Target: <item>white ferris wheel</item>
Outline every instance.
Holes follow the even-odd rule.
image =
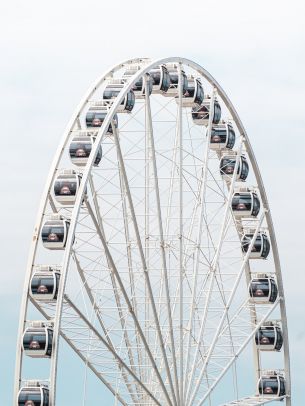
[[[14,404],[21,406],[55,406],[58,395],[57,374],[68,347],[84,362],[88,372],[113,394],[114,404],[149,406],[175,406],[260,405],[279,401],[291,406],[288,335],[284,295],[279,258],[273,226],[264,186],[247,134],[230,100],[215,79],[199,65],[184,58],[174,57],[160,60],[132,59],[111,68],[92,85],[71,118],[54,158],[39,209],[30,251],[22,300],[16,362]]]

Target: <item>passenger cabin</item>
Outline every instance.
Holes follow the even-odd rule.
[[[179,93],[179,74],[178,65],[176,64],[167,64],[166,67],[168,71],[170,78],[170,84],[169,88],[165,94],[164,92],[164,96],[169,97],[178,97]],[[182,94],[184,95],[187,90],[188,86],[188,82],[187,77],[184,71],[182,70],[181,69],[182,89]]]
[[[282,347],[283,343],[283,336],[281,328],[276,322],[266,322],[256,331],[255,338],[255,342],[258,350],[263,351],[280,351]]]
[[[82,174],[76,172],[73,170],[70,169],[66,170],[61,170],[58,174],[55,179],[53,188],[54,192],[55,200],[62,205],[73,206],[75,202],[76,198],[81,182],[82,178]]]
[[[104,104],[103,102],[94,102],[90,107],[86,115],[86,125],[88,129],[92,129],[93,128],[95,129],[101,127],[109,112],[109,106]],[[112,121],[116,129],[118,126],[118,118],[117,114],[114,114]],[[112,123],[110,123],[108,129],[106,133],[108,135],[112,135],[113,133]]]
[[[109,102],[110,106],[116,99],[126,84],[123,80],[119,79],[118,80],[114,79],[109,82],[105,89],[103,93],[103,100],[107,105]],[[122,101],[116,110],[117,113],[129,113],[133,110],[135,103],[135,95],[133,90],[129,90],[125,95]]]
[[[133,93],[134,91],[135,99],[141,99],[145,98],[145,90],[146,86],[145,82],[147,82],[148,91],[148,95],[150,96],[152,92],[153,88],[153,80],[150,74],[148,73],[143,76],[133,83],[132,88]],[[123,76],[124,81],[125,80],[132,80],[132,76],[133,76],[142,68],[138,65],[132,65],[128,67]]]
[[[18,398],[17,405],[20,406],[51,406],[49,399],[49,390],[47,386],[38,382],[32,381],[26,383],[26,385],[21,388],[18,394]]]
[[[235,132],[233,127],[231,123],[227,122],[228,123],[215,124],[212,126],[210,140],[210,148],[213,150],[229,149],[233,149],[233,148],[235,144]]]
[[[220,164],[220,173],[223,177],[227,178],[233,176],[236,163],[237,159],[237,155],[235,151],[228,151],[221,157]],[[238,166],[236,176],[236,180],[239,181],[244,181],[246,180],[249,173],[249,166],[246,157],[243,155],[241,155],[238,160]]]
[[[42,227],[41,235],[42,241],[44,247],[52,250],[56,250],[65,249],[70,224],[70,220],[58,214],[53,214],[49,219],[45,221]]]
[[[182,106],[185,107],[193,107],[197,106],[201,104],[204,98],[204,91],[202,85],[202,84],[199,78],[194,78],[193,76],[189,76],[187,79],[187,88],[183,94],[182,99]],[[179,98],[177,96],[175,99],[177,103],[179,102]]]
[[[58,292],[60,279],[60,270],[58,267],[46,266],[42,265],[34,268],[33,274],[31,278],[30,287],[30,296],[34,299],[40,301],[52,301],[57,299]]]
[[[72,140],[69,147],[69,152],[70,158],[73,164],[80,167],[84,167],[87,163],[89,157],[94,143],[96,139],[96,132],[86,132],[84,131],[79,133],[79,135],[75,136]],[[102,149],[101,144],[98,149],[96,157],[94,162],[94,166],[98,166],[101,160],[102,156]]]
[[[193,107],[192,112],[192,117],[194,124],[208,126],[210,114],[211,104],[211,97],[209,96],[202,100],[199,106],[197,106]],[[212,124],[219,124],[221,119],[221,107],[217,99],[214,99],[214,106],[213,119]],[[234,135],[234,141],[235,139],[235,133]]]
[[[265,274],[258,274],[251,279],[249,286],[249,294],[251,298],[252,302],[259,304],[267,304],[274,303],[278,296],[278,288],[276,282],[272,276]]]
[[[262,374],[262,375],[258,382],[258,387],[259,395],[266,397],[281,397],[286,395],[285,380],[283,374],[277,371],[267,371]]]
[[[255,217],[259,214],[260,208],[260,201],[256,192],[252,191],[247,188],[241,188],[233,194],[232,201],[231,205],[233,213],[236,218],[241,218],[245,217],[247,218],[251,217]]]
[[[155,94],[163,94],[163,95],[168,91],[171,82],[169,73],[165,65],[161,65],[153,68],[149,73],[153,81],[153,88],[152,93]]]
[[[51,357],[53,344],[53,327],[43,322],[32,322],[29,327],[28,326],[24,332],[22,342],[22,346],[24,353],[28,356],[36,358],[47,358]]]
[[[268,256],[270,252],[270,242],[266,232],[262,231],[259,231],[257,235],[254,243],[252,246],[251,252],[249,258],[252,259],[266,259]],[[242,249],[245,254],[248,250],[255,233],[254,229],[247,231],[243,236],[241,240],[242,248]]]

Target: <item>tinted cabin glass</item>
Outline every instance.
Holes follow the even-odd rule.
[[[268,298],[270,293],[269,280],[267,279],[260,279],[257,281],[251,281],[250,290],[251,297],[257,297],[257,298],[261,297]]]
[[[101,112],[95,111],[97,112],[91,111],[93,112],[88,112],[86,116],[86,125],[89,127],[101,127],[102,124],[106,116],[106,112]]]
[[[106,99],[115,99],[117,97],[121,90],[121,88],[106,88],[103,94],[103,98]]]
[[[76,180],[56,180],[54,187],[54,192],[56,196],[60,196],[71,195],[73,196],[76,195],[77,189],[78,184]]]
[[[135,102],[135,96],[133,92],[128,92],[126,97],[127,97],[125,109],[128,111],[131,111],[133,109]]]
[[[207,120],[209,117],[209,109],[207,106],[207,104],[205,104],[199,107],[194,107],[192,110],[192,116],[193,120],[203,120],[203,119]]]
[[[227,127],[228,129],[228,133],[227,148],[233,149],[232,148],[234,147],[235,141],[235,132],[233,128],[229,123]]]
[[[262,328],[257,331],[255,337],[255,341],[257,345],[262,345],[260,346],[269,345],[274,345],[275,343],[275,331],[273,327]]]
[[[262,235],[257,235],[256,239],[252,247],[251,253],[252,252],[256,252],[261,253],[262,247]],[[247,252],[252,240],[253,236],[252,234],[247,234],[243,239],[242,244],[242,248],[244,252]]]
[[[279,350],[281,349],[283,342],[283,337],[281,329],[278,327],[276,328],[277,332],[277,336],[276,349]]]
[[[160,84],[161,72],[161,68],[153,70],[150,73],[151,76],[153,80],[153,84],[155,85],[159,85]]]
[[[88,142],[89,143],[77,142],[72,142],[70,145],[69,149],[70,157],[73,158],[88,158],[90,154],[92,148],[92,144]]]
[[[98,150],[94,164],[97,165],[100,163],[102,156],[102,150],[101,145]]]
[[[42,238],[43,242],[63,242],[64,240],[64,227],[62,226],[49,226],[47,225],[42,228]]]
[[[277,395],[278,393],[278,383],[277,378],[268,378],[270,379],[263,378],[260,385],[260,394],[273,395]]]
[[[183,83],[183,90],[182,88],[183,93],[185,92],[188,86],[188,82],[187,77],[184,73],[182,73]]]
[[[214,113],[213,122],[214,124],[218,124],[220,122],[221,116],[221,108],[218,102],[216,101],[215,100],[214,107]]]
[[[132,89],[135,91],[142,91],[143,85],[143,78],[141,77],[138,81],[133,84]]]
[[[188,84],[188,86],[184,94],[183,93],[183,97],[189,98],[193,98],[195,93],[195,83],[194,81],[190,81]]]
[[[241,170],[241,174],[240,175],[241,179],[245,180],[247,178],[249,171],[249,167],[248,163],[245,158],[246,157],[241,157],[242,166]]]
[[[47,277],[39,277],[39,276],[33,278],[31,284],[31,290],[33,295],[38,294],[40,295],[45,294],[53,294],[54,290],[54,283],[53,276]]]
[[[47,389],[43,389],[43,406],[49,406],[49,391]]]
[[[211,143],[214,144],[226,144],[227,138],[227,131],[225,127],[219,128],[217,128],[213,127],[211,133]]]
[[[196,103],[200,105],[202,102],[204,98],[204,92],[201,84],[197,80],[197,88],[195,100],[194,99],[195,103]]]
[[[229,175],[233,175],[236,162],[236,159],[234,158],[223,158],[221,161],[221,168],[220,170],[221,174]],[[239,167],[238,170],[239,172]]]
[[[43,332],[37,332],[35,333],[25,333],[24,337],[23,338],[23,345],[25,350],[33,350],[31,351],[40,350],[44,350],[46,347],[46,334]]]
[[[238,194],[234,194],[232,201],[232,209],[235,211],[251,211],[252,207],[252,196],[249,192],[249,194],[241,194],[243,195]]]
[[[177,87],[178,85],[179,80],[178,77],[178,72],[176,71],[171,71],[170,73],[170,77],[171,85],[176,85],[173,87]]]
[[[165,92],[169,89],[170,83],[170,77],[168,72],[166,68],[164,67],[162,67],[163,75],[162,79],[161,90]]]
[[[275,302],[276,299],[278,294],[278,289],[276,283],[273,279],[270,280],[271,286],[271,291],[270,300],[272,303]]]
[[[37,406],[41,406],[41,396],[40,391],[38,392],[29,393],[29,391],[24,392],[22,391],[19,396],[18,401],[18,406]],[[32,404],[28,402],[32,400]]]
[[[252,214],[255,216],[259,213],[260,209],[260,201],[255,193],[254,195],[253,193],[253,207]]]
[[[270,251],[270,243],[268,237],[264,234],[262,237],[263,241],[263,245],[262,256],[263,258],[267,258],[268,255]]]
[[[285,386],[285,382],[283,378],[281,376],[280,378],[280,391],[279,395],[282,396],[284,396],[286,393]]]

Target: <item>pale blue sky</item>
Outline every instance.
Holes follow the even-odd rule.
[[[305,7],[303,1],[236,1],[193,1],[178,5],[177,1],[127,2],[115,0],[108,2],[93,0],[77,3],[70,0],[46,2],[30,0],[26,2],[14,0],[0,4],[1,96],[2,129],[1,134],[2,155],[1,160],[2,186],[0,215],[3,234],[1,254],[0,315],[1,328],[0,345],[1,400],[7,405],[11,405],[16,335],[20,300],[29,244],[40,197],[51,160],[64,128],[83,93],[93,80],[112,64],[133,56],[163,57],[177,55],[193,59],[211,72],[225,89],[238,111],[248,131],[266,185],[276,229],[282,262],[289,319],[294,405],[302,405],[304,385],[305,305],[303,301],[305,284],[304,249],[305,217],[304,213],[305,125],[304,105],[305,89],[305,40],[304,17]]]

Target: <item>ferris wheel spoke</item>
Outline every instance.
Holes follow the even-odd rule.
[[[126,291],[123,283],[109,250],[108,246],[100,229],[98,222],[95,217],[92,209],[87,199],[86,204],[87,208],[96,227],[96,230],[101,240],[105,253],[110,265],[110,267],[116,278],[129,310],[142,341],[152,365],[152,366],[155,371],[158,380],[163,390],[165,396],[167,400],[170,405],[172,404],[163,381],[148,344],[143,331],[137,318],[131,302]]]
[[[183,321],[184,317],[183,288],[184,271],[183,262],[183,256],[184,254],[183,249],[184,245],[183,236],[183,132],[182,109],[183,86],[182,85],[182,67],[180,63],[178,66],[178,76],[179,80],[178,91],[178,113],[177,126],[178,138],[179,158],[178,162],[179,174],[179,230],[178,234],[179,244],[179,333],[179,355],[180,375],[179,392],[181,401],[184,397],[183,391],[184,371],[184,326]]]
[[[254,338],[255,334],[258,330],[269,317],[278,305],[281,299],[279,297],[270,307],[268,311],[260,320],[252,331],[251,333],[242,344],[238,350],[233,355],[230,360],[223,369],[220,375],[215,379],[213,383],[205,394],[203,398],[199,400],[198,406],[201,406],[210,394],[216,387],[217,385],[229,369],[237,360],[240,355],[245,349],[249,342]]]
[[[72,309],[78,317],[78,319],[82,321],[87,327],[90,332],[96,337],[97,344],[94,353],[96,357],[98,351],[99,343],[100,343],[111,353],[115,360],[119,363],[120,367],[125,369],[128,374],[133,377],[136,382],[156,404],[161,405],[140,379],[124,361],[119,355],[118,353],[98,331],[87,319],[77,306],[67,297],[65,299],[66,303],[69,307],[69,311]],[[73,326],[72,329],[74,335],[77,336],[77,327]],[[68,327],[63,326],[64,334],[68,329]],[[73,318],[69,313],[69,319]],[[93,362],[98,364],[97,359]],[[83,331],[81,334],[84,335]]]
[[[136,294],[135,284],[133,270],[133,264],[132,255],[131,251],[130,244],[131,239],[130,238],[129,225],[127,220],[128,216],[126,198],[126,193],[125,193],[121,170],[119,165],[119,172],[120,184],[122,207],[123,217],[125,237],[126,241],[126,252],[128,264],[128,269],[130,284],[130,289],[131,299],[135,312],[136,317],[138,318],[138,308]],[[138,364],[142,366],[143,364],[143,359],[142,350],[140,344],[139,336],[137,333],[136,336],[137,354]],[[142,381],[144,377],[143,372],[141,367],[139,372]]]
[[[197,393],[208,364],[213,352],[218,339],[219,333],[221,331],[223,324],[225,320],[231,304],[234,298],[236,291],[245,268],[249,259],[250,253],[254,244],[254,242],[257,236],[262,222],[264,218],[263,214],[257,224],[253,238],[249,246],[249,249],[245,255],[241,266],[236,278],[232,291],[228,300],[227,305],[223,312],[223,314],[217,328],[207,354],[202,368],[199,374],[198,381],[191,396],[190,400],[186,405],[192,405]]]
[[[234,186],[237,176],[237,164],[234,169],[233,175],[231,181],[229,194],[226,201],[222,224],[220,232],[217,246],[211,266],[210,270],[208,272],[211,276],[204,309],[200,327],[199,337],[196,348],[194,357],[194,361],[192,369],[190,375],[187,391],[185,398],[185,402],[187,402],[189,398],[190,394],[190,389],[192,386],[195,373],[195,367],[197,360],[199,349],[202,339],[205,328],[206,320],[210,303],[212,292],[214,286],[215,278],[215,272],[217,268],[219,259],[224,241],[227,229],[231,219],[230,216],[231,203],[231,199],[233,195],[234,190]],[[238,152],[238,157],[240,156],[242,147],[242,143],[241,142]],[[192,403],[194,397],[193,395],[191,402]],[[207,279],[205,279],[205,283],[207,283]]]
[[[133,355],[131,348],[131,343],[129,337],[128,331],[125,327],[124,316],[122,310],[121,300],[118,291],[115,279],[111,271],[111,266],[108,259],[107,261],[110,275],[117,308],[126,346],[131,367],[135,373],[134,367],[135,363]],[[90,187],[92,194],[94,205],[96,216],[100,230],[105,240],[105,233],[102,218],[100,214],[100,210],[98,202],[94,193],[94,185],[93,180],[91,175],[89,181]],[[134,309],[136,309],[135,303],[133,302]],[[132,299],[135,296],[131,295]],[[140,350],[138,346],[138,353]],[[79,270],[79,265],[78,268]],[[136,316],[137,318],[137,313]]]
[[[184,389],[184,393],[186,394],[189,364],[190,360],[190,351],[193,322],[195,307],[196,290],[197,286],[197,281],[199,269],[199,259],[202,236],[203,222],[205,202],[207,173],[208,169],[209,151],[209,141],[211,133],[212,124],[212,120],[214,112],[214,105],[215,93],[213,92],[210,105],[210,113],[206,137],[207,137],[204,158],[204,162],[202,178],[198,195],[199,200],[198,203],[201,201],[201,206],[199,216],[199,225],[197,235],[195,258],[194,271],[193,276],[191,304],[189,316],[189,323],[187,331],[187,346],[186,361],[185,370]],[[196,362],[196,355],[195,360],[194,365]]]
[[[90,289],[88,283],[75,253],[74,251],[74,258],[78,272],[82,281],[94,311],[104,334],[107,341],[110,347],[115,351],[115,347],[111,339],[108,331],[103,321],[99,306],[98,306]],[[135,365],[131,351],[131,345],[128,337],[127,332],[124,328],[124,337],[128,354],[129,362],[130,367],[134,374],[136,373],[134,366]],[[130,383],[127,375],[125,369],[122,369],[122,375],[125,383],[134,402],[137,402],[136,395],[140,391],[134,391]],[[124,318],[123,318],[121,309],[119,307],[118,310],[120,313],[120,320],[123,322]],[[125,327],[122,323],[122,328]]]
[[[151,152],[152,165],[154,181],[154,185],[156,198],[157,212],[159,232],[160,246],[162,262],[162,268],[163,282],[165,289],[166,300],[167,306],[167,316],[169,324],[170,347],[172,354],[172,360],[174,373],[174,377],[176,392],[177,403],[179,406],[180,400],[177,371],[176,356],[174,338],[173,329],[173,325],[171,309],[171,302],[169,288],[167,265],[165,249],[165,243],[164,239],[162,215],[161,211],[160,194],[158,179],[158,175],[156,159],[156,155],[152,122],[151,109],[150,104],[148,84],[147,79],[145,85],[146,90],[145,91],[146,114],[146,118],[148,125],[147,129]]]
[[[60,334],[67,343],[72,349],[95,375],[111,392],[115,397],[116,395],[121,405],[128,406],[128,403],[124,400],[110,381],[107,381],[104,376],[99,370],[99,365],[97,362],[95,367],[92,362],[88,362],[87,355],[85,355],[85,352],[80,351],[77,345],[69,335],[61,330],[60,329]],[[37,309],[47,320],[51,320],[53,317],[50,313],[48,306],[41,306],[35,301],[33,301],[33,304]],[[73,336],[75,337],[75,330],[74,328]]]
[[[169,382],[174,404],[177,404],[177,402],[173,384],[166,352],[163,338],[158,317],[153,292],[147,267],[139,230],[132,199],[127,176],[124,162],[117,133],[115,127],[113,132],[119,160],[121,170],[128,201],[132,219],[133,224],[136,236],[137,243],[140,254],[146,285],[147,286],[154,319],[155,325],[158,333],[159,341],[161,348],[162,354],[166,368],[167,375]],[[161,385],[164,385],[163,380]]]

